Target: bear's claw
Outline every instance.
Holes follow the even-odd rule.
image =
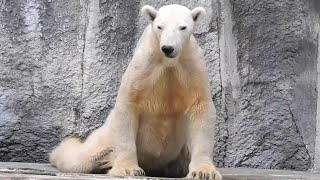
[[[222,177],[219,171],[216,170],[214,166],[206,165],[201,165],[203,166],[199,166],[196,168],[191,170],[188,175],[187,177],[193,179],[204,179],[208,180],[209,179],[218,180],[222,180]]]
[[[137,170],[133,169],[135,170],[132,170],[132,174],[131,171],[129,169],[125,169],[126,174],[128,175],[132,175],[133,174],[135,176],[145,176],[145,172],[141,169]]]
[[[134,166],[130,167],[114,167],[110,170],[108,174],[112,175],[113,176],[145,176],[145,174],[144,170],[137,166]]]

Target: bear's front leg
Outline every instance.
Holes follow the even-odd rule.
[[[222,178],[221,174],[217,170],[213,163],[213,159],[214,133],[214,124],[216,119],[215,108],[213,103],[211,99],[206,102],[197,102],[191,107],[188,118],[188,141],[189,149],[191,156],[191,160],[189,166],[189,172],[187,176],[188,178],[201,179],[208,179],[221,180]]]
[[[121,103],[123,104],[117,104],[113,111],[114,111],[113,116],[110,120],[111,129],[113,136],[112,138],[117,142],[114,148],[114,158],[113,162],[112,167],[108,174],[115,176],[124,176],[128,175],[133,176],[141,176],[146,174],[138,165],[136,146],[136,137],[139,124],[138,123],[137,115],[131,107],[127,104]]]

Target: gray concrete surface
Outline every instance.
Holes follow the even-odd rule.
[[[272,0],[266,1],[244,0],[175,0],[156,1],[152,0],[34,0],[0,0],[0,161],[47,162],[47,153],[63,138],[70,135],[85,136],[94,129],[101,125],[107,116],[114,103],[121,77],[129,62],[136,43],[146,24],[139,11],[143,5],[150,4],[158,8],[165,4],[176,3],[185,5],[189,7],[202,6],[207,10],[208,16],[197,28],[195,35],[204,51],[209,72],[212,96],[217,108],[216,142],[214,159],[219,167],[232,167],[286,169],[320,172],[320,153],[319,82],[319,41],[320,4],[318,0]]]
[[[161,180],[170,179],[174,179],[172,178],[144,177],[112,177],[107,175],[99,174],[74,174],[60,173],[54,168],[47,164],[27,163],[8,163],[0,162],[0,178],[6,180],[15,180],[26,179],[30,180],[41,179],[82,179],[86,180],[101,179],[112,179],[116,180],[121,179],[157,179]],[[219,168],[223,176],[224,180],[316,180],[320,179],[320,175],[308,172],[277,170],[254,169],[244,168]],[[183,177],[178,179],[184,179]]]

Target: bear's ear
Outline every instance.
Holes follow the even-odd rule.
[[[206,12],[204,8],[200,7],[195,7],[197,8],[194,8],[191,12],[192,17],[195,22],[199,20],[201,18],[198,18],[206,15]]]
[[[144,6],[143,6],[141,10],[143,14],[148,20],[152,21],[156,18],[157,14],[157,10],[151,6],[150,5],[146,5]]]

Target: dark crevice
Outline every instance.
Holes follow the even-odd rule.
[[[313,167],[314,172],[319,172],[320,174],[320,159],[318,153],[320,153],[319,149],[316,147],[320,145],[318,142],[319,142],[319,137],[317,136],[319,132],[319,130],[316,130],[315,146],[315,150],[314,155],[315,153]],[[317,50],[316,57],[317,63],[320,63],[320,56],[319,58],[320,52],[319,53],[320,47],[320,33],[319,31],[317,38],[317,45],[316,52]],[[316,128],[319,129],[320,125],[319,125],[320,123],[319,118],[318,120],[319,114],[317,113],[316,116]],[[318,88],[317,91],[316,95],[317,101],[319,98],[319,94],[318,92],[320,91]],[[317,87],[319,87],[319,80],[320,80],[318,75],[317,78]],[[318,112],[319,106],[320,106],[317,102],[316,106],[317,112]],[[317,71],[319,74],[319,65],[317,65]],[[319,13],[319,19],[320,21],[320,11]],[[320,24],[318,20],[318,26],[320,26]]]
[[[320,52],[319,53],[320,47],[320,40],[319,42],[320,38],[320,31],[319,31],[317,37],[317,41],[316,45],[317,43],[316,52],[317,50],[316,55],[316,61],[320,60],[320,56],[319,58]],[[318,24],[320,30],[320,23],[319,24],[318,22]],[[320,22],[320,17],[319,18],[319,22]]]
[[[77,108],[75,108],[81,111],[77,113],[77,115],[74,120],[75,128],[80,122],[82,125],[82,112],[84,111],[83,108],[83,103],[84,85],[84,60],[86,48],[86,40],[87,42],[86,36],[87,28],[90,14],[89,13],[89,2],[86,1],[83,5],[84,11],[84,15],[85,23],[84,21],[83,40],[83,46],[82,51],[80,69],[81,67],[81,88],[80,97],[80,101]],[[80,126],[77,128],[81,128],[81,126]],[[80,133],[81,129],[79,129],[79,131]]]
[[[282,166],[283,164],[287,164],[285,162],[289,161],[293,158],[299,153],[299,149],[297,149],[289,156],[288,156],[281,161],[278,162],[273,166],[277,167],[278,166]]]
[[[295,119],[291,109],[290,106],[288,106],[290,115],[292,119],[292,123],[293,127],[301,140],[301,141],[303,144],[303,146],[300,146],[304,149],[305,149],[306,152],[308,156],[307,159],[308,159],[308,163],[309,169],[311,164],[311,159],[310,154],[304,141],[304,139],[301,133],[300,132],[299,127],[297,125],[296,119]],[[297,153],[296,151],[295,155]]]
[[[225,166],[226,153],[227,149],[227,143],[229,136],[228,125],[227,127],[228,114],[226,106],[227,102],[225,95],[226,92],[224,91],[223,86],[222,74],[221,59],[221,51],[220,47],[221,33],[221,19],[222,13],[221,4],[220,0],[217,0],[218,7],[218,11],[216,23],[218,34],[217,32],[218,38],[218,43],[219,65],[218,63],[219,69],[219,77],[221,84],[220,83],[221,93],[222,105],[223,119],[226,126],[226,128],[225,130],[227,134],[227,136],[223,138],[224,147],[222,161],[223,166]]]

